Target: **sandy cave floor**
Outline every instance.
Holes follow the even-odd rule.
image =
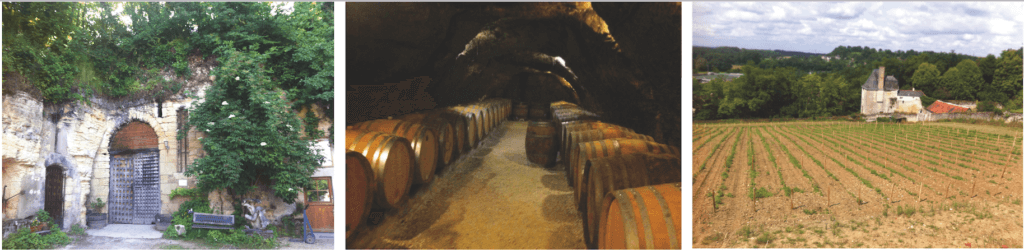
[[[555,249],[585,248],[580,215],[572,201],[572,191],[566,180],[564,166],[559,165],[551,169],[546,169],[528,161],[526,157],[524,143],[528,122],[507,121],[496,127],[482,142],[480,146],[464,154],[450,165],[441,168],[434,181],[427,185],[413,186],[408,202],[401,209],[384,212],[384,219],[376,225],[367,222],[347,242],[349,248],[464,248],[485,249],[532,248]]]

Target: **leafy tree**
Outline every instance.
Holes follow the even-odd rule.
[[[1024,70],[1022,70],[1022,54],[1021,50],[1014,50],[1010,49],[1002,52],[1000,57],[998,60],[998,66],[994,72],[992,85],[994,86],[997,91],[1004,93],[1008,96],[1014,95],[1021,91],[1024,84]]]
[[[959,62],[956,68],[958,69],[960,79],[959,88],[954,88],[954,93],[958,99],[969,100],[974,100],[978,96],[975,94],[981,92],[984,85],[984,82],[981,70],[973,60],[967,59]]]
[[[728,117],[768,117],[786,115],[781,112],[783,108],[792,102],[792,94],[789,89],[797,79],[796,69],[792,68],[784,68],[772,70],[764,70],[752,65],[743,66],[743,76],[734,80],[723,88],[724,96],[719,108],[718,114]]]
[[[960,91],[959,94],[968,94],[965,92],[969,89],[967,87],[961,86],[961,77],[958,68],[954,67],[948,69],[941,77],[940,83],[937,89],[935,97],[941,99],[946,99],[950,98],[959,99],[958,92],[956,91]]]
[[[912,80],[914,87],[921,90],[925,92],[931,92],[939,85],[940,75],[939,70],[933,65],[925,62],[920,64],[920,65],[913,75]]]
[[[270,56],[252,50],[238,51],[233,48],[222,49],[220,58],[222,65],[210,73],[218,76],[215,84],[207,90],[205,99],[193,103],[194,109],[187,124],[189,128],[195,128],[206,134],[201,140],[206,156],[195,161],[184,174],[197,177],[197,186],[204,192],[223,188],[236,195],[241,195],[252,189],[254,183],[264,180],[270,180],[274,195],[290,203],[296,198],[299,188],[309,185],[313,173],[323,160],[311,150],[312,141],[300,138],[302,123],[294,112],[286,112],[289,106],[283,96],[285,92],[274,88],[274,84],[263,66]],[[188,129],[178,131],[178,137],[183,139]]]
[[[997,59],[993,54],[988,54],[987,56],[981,59],[977,62],[982,74],[983,79],[986,84],[992,84],[993,80],[994,73],[997,67]]]

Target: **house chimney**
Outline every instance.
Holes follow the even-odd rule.
[[[885,69],[884,65],[879,67],[878,80],[878,88],[880,91],[884,91],[885,70]]]

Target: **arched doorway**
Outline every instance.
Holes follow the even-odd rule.
[[[44,210],[50,215],[54,222],[61,226],[57,228],[62,228],[63,224],[64,184],[65,177],[64,170],[60,165],[51,165],[46,168]]]
[[[111,139],[109,148],[110,156],[110,176],[108,202],[108,218],[110,223],[139,224],[153,224],[161,206],[159,183],[159,151],[157,135],[151,126],[145,123],[137,121],[133,121],[126,124],[115,133]]]

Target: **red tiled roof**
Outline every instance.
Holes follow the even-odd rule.
[[[964,112],[968,110],[968,108],[958,106],[950,104],[940,101],[936,101],[931,105],[927,109],[933,113],[945,113],[960,112]]]

